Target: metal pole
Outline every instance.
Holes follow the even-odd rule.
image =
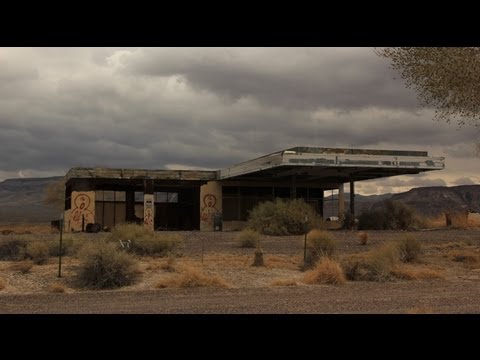
[[[61,267],[62,249],[62,244],[63,226],[63,213],[60,220],[60,232],[59,249],[59,264],[58,273],[58,277],[61,278]]]
[[[82,214],[82,232],[84,232],[84,225],[85,221],[84,214]]]

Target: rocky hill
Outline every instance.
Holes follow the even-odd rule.
[[[7,179],[0,183],[0,224],[13,223],[44,223],[54,219],[58,219],[60,215],[60,211],[50,206],[44,204],[43,200],[45,196],[45,189],[48,185],[57,181],[63,177],[59,176],[58,177],[40,178],[25,178]]]

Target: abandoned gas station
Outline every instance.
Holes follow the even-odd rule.
[[[399,175],[416,174],[427,171],[445,169],[444,157],[429,157],[427,152],[419,151],[379,150],[307,147],[296,147],[273,153],[217,171],[86,168],[71,168],[66,175],[66,188],[64,222],[66,231],[81,231],[88,224],[96,223],[109,228],[121,223],[136,222],[155,230],[191,230],[212,231],[214,222],[221,216],[223,230],[240,229],[245,224],[250,210],[259,203],[277,198],[302,198],[314,207],[319,216],[324,217],[324,192],[330,190],[338,190],[338,216],[340,220],[345,213],[344,184],[348,182],[350,189],[349,210],[350,218],[355,219],[355,182]]]

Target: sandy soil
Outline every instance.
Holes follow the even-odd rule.
[[[452,255],[456,250],[480,255],[480,229],[414,232],[409,234],[422,241],[423,253],[417,266],[433,269],[441,274],[441,279],[414,281],[400,280],[385,283],[350,281],[343,285],[307,285],[301,282],[304,274],[299,268],[303,258],[303,236],[279,237],[264,237],[262,243],[266,267],[252,267],[254,249],[239,248],[235,239],[237,233],[188,233],[181,252],[183,256],[175,260],[175,266],[186,266],[202,269],[204,273],[220,275],[230,284],[230,288],[172,288],[158,289],[154,286],[160,279],[174,275],[164,270],[167,262],[166,258],[139,257],[141,277],[136,284],[116,290],[106,291],[89,291],[76,288],[73,282],[80,260],[67,257],[62,259],[62,278],[58,278],[58,258],[51,258],[46,265],[33,265],[30,271],[25,273],[11,268],[14,262],[0,260],[0,287],[3,279],[4,288],[0,292],[0,313],[350,313],[480,313],[480,262],[454,261]],[[337,257],[369,250],[385,241],[404,238],[406,234],[402,232],[380,231],[370,231],[368,245],[359,245],[358,233],[346,231],[331,232],[339,243],[337,250]],[[273,286],[272,281],[287,280],[297,286]],[[100,234],[79,234],[86,237],[100,237]],[[55,288],[64,289],[64,293],[54,293]],[[50,235],[53,239],[59,235]]]

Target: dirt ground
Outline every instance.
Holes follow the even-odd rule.
[[[58,258],[50,258],[46,265],[34,265],[26,274],[12,267],[16,262],[0,260],[0,313],[187,313],[191,314],[208,313],[378,313],[480,313],[480,229],[447,229],[407,233],[422,242],[422,254],[415,267],[432,269],[439,274],[439,278],[423,280],[397,280],[390,282],[349,281],[342,285],[307,285],[302,280],[305,274],[298,266],[302,263],[304,236],[272,237],[262,237],[265,267],[252,267],[255,249],[240,248],[236,240],[237,232],[180,233],[185,239],[181,251],[182,255],[174,261],[175,266],[199,268],[206,274],[220,276],[230,285],[225,288],[212,287],[190,288],[156,288],[158,280],[176,276],[166,270],[168,258],[138,257],[140,277],[136,283],[116,290],[98,291],[78,289],[73,282],[79,263],[78,259],[67,257],[62,258],[62,277],[58,279]],[[388,240],[400,240],[406,236],[406,232],[380,231],[369,231],[368,245],[359,245],[358,232],[342,231],[331,231],[338,243],[335,257],[340,258],[349,254],[368,251]],[[100,238],[103,234],[77,234],[77,237]],[[59,234],[45,234],[40,236],[57,239]],[[283,282],[291,286],[280,286],[274,285]]]

